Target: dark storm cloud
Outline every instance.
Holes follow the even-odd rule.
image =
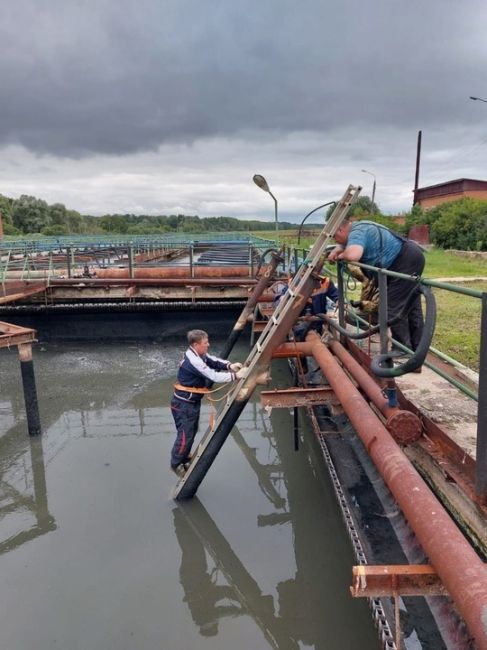
[[[255,3],[244,0],[164,0],[76,2],[11,0],[3,5],[0,18],[2,100],[0,126],[0,144],[20,144],[35,152],[77,156],[94,153],[124,153],[155,149],[162,143],[189,142],[201,137],[238,134],[244,130],[290,133],[294,131],[326,131],[350,125],[362,128],[365,138],[368,128],[395,126],[402,128],[455,123],[465,118],[465,100],[469,94],[483,94],[478,86],[484,75],[486,47],[481,27],[486,11],[480,0],[463,3],[452,0],[409,1],[307,0],[273,0]]]

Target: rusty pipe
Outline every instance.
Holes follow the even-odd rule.
[[[203,266],[193,265],[194,278],[216,278],[249,277],[249,266]],[[134,269],[135,278],[191,278],[191,270],[189,266],[166,266],[164,267],[143,267]],[[95,277],[100,278],[129,278],[129,268],[108,268],[106,269],[96,269]]]
[[[388,400],[384,395],[381,389],[374,380],[367,372],[353,357],[338,340],[333,340],[327,343],[329,347],[342,364],[349,372],[360,387],[372,402],[380,411],[386,419],[386,426],[393,436],[396,441],[402,444],[406,444],[414,442],[421,436],[422,430],[422,425],[420,420],[416,414],[403,410],[398,407],[390,407]]]
[[[316,332],[310,332],[305,343],[296,343],[296,347],[307,356],[313,356],[319,365],[339,400],[377,468],[414,531],[419,541],[463,617],[479,650],[487,650],[487,568],[461,533],[455,524],[383,425],[370,408],[331,353],[322,342]]]
[[[78,276],[73,278],[53,278],[49,280],[50,286],[84,286],[88,287],[105,286],[154,286],[158,287],[167,286],[239,286],[252,288],[256,284],[256,280],[248,277],[214,278],[193,278],[175,277],[153,278],[110,278],[84,277]],[[271,301],[274,297],[268,294],[267,301]]]

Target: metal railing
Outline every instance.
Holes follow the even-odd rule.
[[[477,394],[470,388],[427,361],[423,361],[425,365],[460,390],[470,398],[478,402],[478,411],[476,445],[476,457],[475,488],[477,496],[483,500],[487,499],[487,292],[430,279],[422,278],[388,270],[353,261],[354,265],[376,274],[379,279],[379,306],[381,301],[387,305],[386,291],[388,277],[404,279],[425,287],[429,287],[468,296],[481,301],[480,329],[479,382]],[[344,262],[339,262],[337,272],[337,281],[339,292],[339,332],[347,336],[345,328],[345,310],[348,318],[354,318],[357,323],[370,327],[367,322],[348,306],[346,296],[346,284],[344,280],[344,271],[348,265]],[[369,329],[369,332],[379,332],[381,339],[381,352],[384,352],[384,342],[390,340],[396,346],[411,356],[415,354],[413,350],[393,339],[388,338],[387,331],[387,324],[384,320],[385,316],[379,312],[379,326]],[[351,334],[347,334],[352,338],[359,338]]]
[[[190,266],[190,277],[194,277],[196,267],[243,265],[249,267],[249,276],[253,275],[263,251],[273,246],[275,241],[240,233],[223,233],[195,235],[181,233],[147,237],[64,237],[4,242],[0,242],[0,280],[3,284],[8,279],[25,280],[35,278],[49,279],[55,277],[89,277],[96,274],[97,269],[118,268],[128,268],[130,277],[135,277],[136,270],[148,266]]]

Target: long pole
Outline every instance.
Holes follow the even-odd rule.
[[[274,201],[275,213],[275,223],[276,239],[277,244],[279,240],[278,214],[278,204],[277,200],[270,190],[269,191],[270,195]]]
[[[415,175],[415,181],[414,192],[413,205],[416,205],[417,201],[417,197],[419,178],[420,162],[421,148],[422,130],[418,131],[417,146],[416,164]]]

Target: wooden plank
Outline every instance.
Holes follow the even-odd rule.
[[[317,388],[295,388],[267,391],[262,391],[260,395],[261,399],[261,406],[271,408],[284,408],[330,404],[339,404],[331,387],[319,387]]]

